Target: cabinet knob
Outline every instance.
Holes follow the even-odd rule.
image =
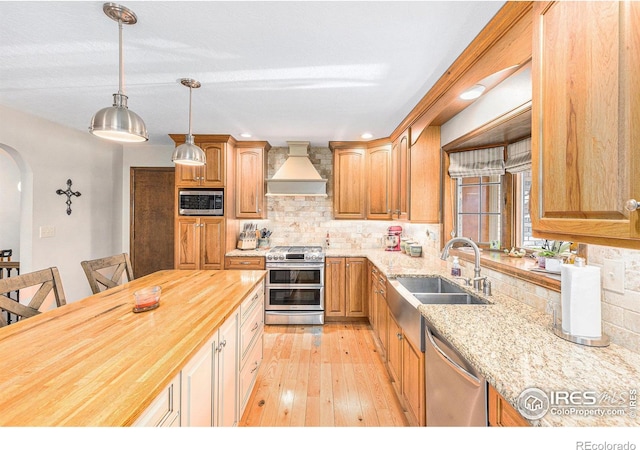
[[[630,199],[625,202],[625,209],[629,211],[635,211],[639,209],[640,207],[640,203],[634,199]]]

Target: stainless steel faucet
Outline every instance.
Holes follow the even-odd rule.
[[[480,265],[480,251],[477,245],[471,239],[464,237],[456,237],[449,240],[445,245],[442,251],[441,256],[441,260],[447,260],[449,254],[449,250],[454,243],[463,243],[468,245],[472,247],[474,251],[475,257],[474,277],[473,278],[474,289],[478,291],[481,289],[480,282],[486,279],[486,277],[481,277],[480,272],[481,272]]]

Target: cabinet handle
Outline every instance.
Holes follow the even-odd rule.
[[[249,261],[241,261],[240,264],[243,265],[248,265],[252,263]]]
[[[402,340],[402,335],[401,333],[397,333],[396,335],[399,340]]]
[[[255,326],[249,331],[253,332],[258,329],[259,325],[258,321],[257,323],[256,321]]]
[[[634,199],[630,199],[625,202],[625,209],[630,212],[638,210],[640,207],[640,203]]]
[[[351,265],[347,263],[346,266],[347,267],[349,267]]]
[[[251,373],[255,372],[258,368],[259,367],[259,363],[257,360],[255,363],[255,367],[249,372]]]

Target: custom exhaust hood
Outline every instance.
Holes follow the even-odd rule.
[[[326,184],[327,180],[322,178],[309,159],[308,154],[310,143],[307,141],[287,141],[289,148],[289,153],[287,158],[283,164],[276,172],[271,179],[267,180],[267,191],[266,196],[316,196],[327,197],[326,190]]]

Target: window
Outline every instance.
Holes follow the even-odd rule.
[[[501,241],[501,219],[503,211],[502,204],[502,176],[498,175],[491,176],[457,178],[457,235],[467,237],[480,244],[489,245],[491,241]]]

